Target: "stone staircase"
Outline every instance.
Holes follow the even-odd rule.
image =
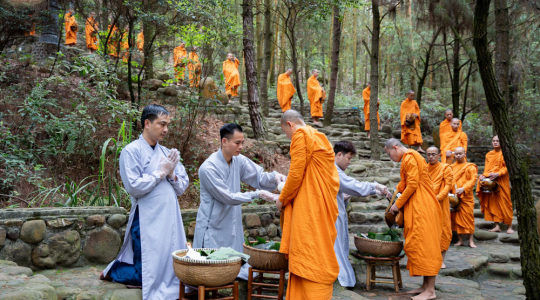
[[[357,147],[358,157],[352,160],[351,164],[345,172],[350,176],[360,181],[378,182],[394,189],[400,180],[400,163],[390,162],[390,158],[382,151],[380,161],[370,160],[370,141],[363,129],[360,113],[357,109],[355,115],[348,110],[343,110],[359,119],[350,120],[352,124],[333,124],[329,127],[317,128],[320,132],[324,132],[332,143],[342,140],[349,140]],[[352,197],[348,210],[349,214],[349,232],[355,234],[374,232],[386,232],[388,228],[384,220],[384,212],[389,203],[388,199],[377,196]],[[515,216],[512,226],[516,233],[511,235],[506,234],[506,225],[502,225],[503,233],[497,233],[487,232],[493,227],[493,223],[485,221],[479,205],[479,200],[475,196],[475,223],[476,231],[474,236],[477,242],[489,244],[499,244],[503,243],[517,245],[519,241],[517,234],[517,220]],[[276,99],[270,99],[269,117],[264,119],[265,127],[268,134],[267,146],[275,146],[277,152],[288,156],[291,141],[283,133],[280,126],[281,109]],[[236,121],[241,124],[248,136],[252,136],[253,132],[250,125],[247,103],[240,105],[236,100],[227,105],[215,108],[216,116],[226,122]],[[484,170],[483,153],[490,151],[489,147],[481,146],[475,148],[475,161],[481,174]],[[531,175],[532,190],[536,201],[540,198],[540,175]],[[392,128],[388,126],[379,133],[381,147],[392,135]],[[314,126],[307,112],[308,117],[304,117],[306,124]],[[299,109],[298,105],[293,104],[293,109]],[[343,112],[337,109],[338,114]]]

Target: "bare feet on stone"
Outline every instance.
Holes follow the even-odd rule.
[[[498,224],[492,229],[488,231],[490,232],[501,232],[501,230]]]
[[[473,243],[475,242],[469,242],[469,246],[472,248],[477,248],[477,246]]]
[[[446,269],[447,268],[445,264],[444,263],[443,261],[441,268],[442,269]]]
[[[462,246],[463,244],[461,241],[455,244],[453,245],[456,246]]]
[[[407,292],[405,293],[409,294],[418,294],[422,293],[427,289],[423,287],[421,287]]]
[[[510,227],[509,227],[506,233],[508,234],[512,234],[516,232]]]
[[[421,300],[436,299],[436,296],[435,291],[424,291],[424,292],[414,297],[411,297],[412,300]]]

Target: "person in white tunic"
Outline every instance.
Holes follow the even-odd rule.
[[[340,180],[340,186],[337,198],[339,215],[336,221],[337,237],[334,246],[335,253],[340,267],[338,278],[340,285],[344,287],[354,287],[356,283],[355,273],[348,258],[349,254],[349,236],[347,210],[350,196],[363,197],[375,194],[387,194],[388,191],[386,187],[377,183],[361,182],[356,180],[345,173],[346,168],[350,165],[352,157],[357,154],[355,147],[350,141],[340,141],[335,143],[334,147],[335,157],[335,162],[338,172]]]
[[[221,148],[210,156],[201,166],[199,170],[200,188],[200,204],[197,215],[194,237],[194,248],[210,248],[229,247],[239,252],[243,252],[244,234],[242,220],[241,204],[250,202],[257,198],[274,201],[275,197],[269,192],[275,190],[280,182],[285,182],[285,176],[275,171],[270,173],[264,172],[263,168],[244,156],[240,154],[244,144],[244,136],[241,126],[234,123],[224,124],[220,130]],[[238,277],[247,281],[249,265],[245,264],[242,268]],[[241,182],[261,190],[241,192]]]
[[[161,105],[149,105],[142,111],[141,122],[144,126],[143,132],[139,139],[127,145],[122,151],[120,157],[120,173],[124,187],[131,197],[132,206],[123,245],[117,257],[102,273],[102,279],[107,279],[133,286],[142,286],[142,298],[146,300],[169,299],[177,299],[179,292],[179,281],[175,275],[173,268],[172,255],[173,251],[186,248],[186,238],[177,197],[183,194],[189,183],[189,178],[183,166],[179,163],[180,157],[178,150],[174,149],[170,150],[158,143],[164,139],[167,132],[170,121],[169,112]]]

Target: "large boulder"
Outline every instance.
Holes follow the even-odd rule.
[[[434,145],[438,148],[440,148],[440,143],[439,126],[436,126],[433,130],[432,134]]]
[[[31,252],[32,249],[30,245],[20,240],[19,239],[16,243],[12,243],[8,245],[6,245],[4,249],[5,257],[7,260],[12,261],[16,263],[20,266],[30,266]]]
[[[20,238],[25,242],[35,244],[41,242],[45,238],[46,228],[46,223],[42,220],[32,220],[24,223],[21,230],[20,234]]]
[[[80,253],[80,236],[77,231],[71,230],[72,231],[67,231],[56,234],[48,239],[47,243],[42,243],[32,251],[32,260],[34,265],[41,268],[54,268],[57,266],[68,266],[74,263],[79,259]]]
[[[204,99],[215,99],[221,101],[222,104],[227,104],[228,102],[228,97],[223,91],[219,90],[213,78],[211,77],[207,77],[200,80],[199,86],[201,89],[201,94]]]
[[[157,91],[158,89],[163,87],[163,81],[159,79],[149,79],[148,81],[147,79],[145,86],[149,89],[147,90],[153,91]]]
[[[87,240],[83,251],[85,256],[90,260],[94,262],[101,263],[108,263],[113,260],[116,256],[120,248],[121,244],[121,239],[119,235],[116,231],[109,227],[103,226],[89,232]]]

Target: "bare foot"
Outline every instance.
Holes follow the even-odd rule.
[[[515,233],[515,232],[510,226],[507,231],[507,234],[511,234]]]
[[[477,246],[473,243],[475,242],[469,242],[469,246],[472,248],[477,248]]]
[[[461,242],[457,242],[459,243],[454,244],[454,246],[461,246],[464,244]]]
[[[445,264],[444,263],[443,261],[441,268],[442,269],[446,269],[447,268]]]
[[[417,152],[421,153],[425,153],[425,151],[421,148],[419,147],[417,151]]]
[[[410,294],[418,294],[423,293],[426,289],[423,287],[419,287],[421,288],[418,288],[414,290],[407,292],[405,293]]]
[[[491,232],[501,232],[500,228],[499,227],[495,227],[497,228],[494,228],[488,231]]]
[[[414,297],[411,297],[412,300],[423,300],[436,299],[436,295],[434,291],[426,291]]]

